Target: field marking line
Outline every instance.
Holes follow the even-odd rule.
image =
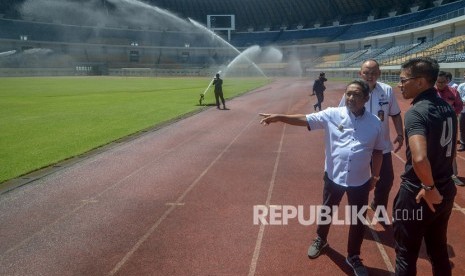
[[[269,208],[273,189],[274,189],[278,166],[279,166],[279,162],[282,151],[283,144],[286,127],[286,124],[284,124],[283,127],[278,148],[274,166],[271,177],[266,200],[265,205]],[[256,271],[257,266],[265,230],[265,225],[261,223],[258,233],[256,243],[249,268],[248,276],[254,276]],[[289,113],[294,97],[294,93],[292,93],[288,103],[287,110]]]
[[[405,160],[399,155],[393,151],[391,153],[395,156],[401,161],[404,163],[405,166],[406,161],[407,160]]]
[[[125,255],[115,266],[107,275],[115,275],[125,264],[139,248],[153,233],[171,212],[175,210],[178,206],[182,205],[183,200],[187,195],[200,181],[210,170],[223,156],[242,134],[248,129],[251,124],[257,120],[256,115],[249,122],[234,138],[206,168],[187,188],[177,199],[162,215],[149,229],[133,246]]]
[[[375,241],[376,245],[389,272],[394,273],[395,271],[394,267],[383,245],[379,236],[375,230],[373,225],[371,224],[373,223],[371,222],[367,215],[368,226],[371,234]]]
[[[454,203],[454,209],[461,212],[461,213],[465,215],[465,208],[464,208],[460,206],[455,202]]]
[[[84,207],[93,203],[99,198],[109,191],[115,188],[134,175],[135,175],[144,169],[159,161],[159,159],[172,152],[170,151],[161,154],[157,156],[158,158],[135,170],[112,185],[109,186],[105,189],[100,192],[89,198],[84,199],[80,200],[81,204],[67,213],[59,217],[50,223],[46,224],[39,230],[35,232],[12,247],[8,249],[0,255],[1,256],[5,255],[13,251],[18,249],[25,244],[37,236],[41,234],[52,227],[57,224],[61,221],[71,216]],[[188,142],[196,136],[193,136],[178,144],[173,148],[177,148]]]
[[[271,198],[275,183],[280,158],[281,154],[286,126],[285,124],[282,131],[279,145],[271,178],[266,200],[265,205],[269,207],[270,205]],[[248,275],[251,276],[255,275],[257,265],[260,252],[265,229],[265,225],[260,223],[260,226],[253,255],[249,269]]]

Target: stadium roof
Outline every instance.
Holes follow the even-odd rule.
[[[419,10],[432,7],[437,0],[392,0],[388,1],[382,0],[141,0],[144,2],[172,12],[183,18],[191,18],[206,25],[207,14],[234,14],[236,18],[236,29],[240,31],[252,28],[259,30],[265,27],[276,29],[283,27],[294,29],[299,25],[306,28],[310,28],[317,24],[321,26],[331,26],[335,20],[342,24],[365,21],[370,14],[376,19],[387,17],[389,12],[396,11],[397,15],[409,13],[411,7],[418,6]],[[17,8],[26,0],[1,0],[0,5],[0,13],[7,17],[20,17]],[[97,3],[109,9],[120,1],[135,1],[133,0],[54,0],[64,2],[68,1],[91,2]],[[458,0],[439,0],[442,4],[454,2]]]

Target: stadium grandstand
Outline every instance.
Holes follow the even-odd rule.
[[[322,69],[331,77],[354,77],[362,60],[374,57],[382,64],[384,80],[397,77],[399,66],[406,59],[417,56],[430,56],[436,59],[458,79],[463,75],[465,66],[465,0],[415,0],[371,1],[351,0],[267,0],[241,0],[229,1],[207,0],[152,0],[148,1],[126,0],[60,0],[1,0],[0,5],[0,76],[31,75],[200,75],[212,74],[210,68],[229,63],[240,52],[252,46],[274,47],[283,53],[283,60],[269,64],[259,64],[268,75],[287,75],[296,73],[289,70],[291,61],[297,61],[303,75],[313,75]],[[192,24],[192,20],[208,27],[212,31],[206,31]]]

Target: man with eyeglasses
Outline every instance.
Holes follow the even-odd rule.
[[[380,121],[376,116],[366,111],[365,104],[369,99],[369,87],[363,80],[353,80],[346,88],[345,96],[346,106],[326,109],[322,111],[306,115],[300,114],[293,115],[273,114],[260,114],[263,118],[260,123],[266,125],[271,123],[282,122],[287,124],[306,127],[311,131],[319,129],[325,129],[325,167],[323,197],[323,205],[330,211],[327,216],[332,217],[332,210],[334,206],[338,206],[344,194],[347,194],[348,204],[352,206],[351,210],[357,213],[362,213],[365,218],[369,193],[378,180],[382,161],[382,152],[384,145]],[[368,275],[367,271],[360,258],[361,247],[364,237],[365,225],[358,215],[357,220],[350,225],[347,249],[348,253],[346,261],[352,268],[356,275]],[[308,249],[308,258],[313,259],[317,258],[328,245],[327,238],[329,232],[330,224],[326,223],[317,225],[317,237]],[[370,160],[373,164],[370,169]]]
[[[391,151],[393,150],[393,144],[397,144],[394,152],[400,151],[404,141],[403,130],[403,124],[401,116],[401,111],[391,86],[387,84],[377,81],[381,74],[380,68],[378,62],[373,59],[368,59],[362,63],[359,75],[362,79],[368,83],[370,90],[370,99],[364,104],[367,111],[377,116],[382,121],[382,131],[385,148],[383,151],[383,160],[380,175],[380,179],[375,187],[373,201],[369,204],[373,211],[379,208],[384,208],[383,211],[387,210],[389,196],[394,180],[394,174]],[[390,127],[388,117],[392,120],[396,133],[392,144],[390,134]],[[343,96],[339,106],[345,106],[345,100]],[[378,214],[386,213],[379,210]],[[386,218],[379,222],[386,222]]]
[[[394,201],[393,215],[394,219],[393,225],[395,242],[396,258],[396,275],[416,275],[416,264],[423,239],[432,265],[433,275],[451,275],[451,267],[448,256],[447,233],[447,228],[457,190],[451,177],[453,169],[452,165],[455,154],[457,133],[457,117],[451,106],[438,96],[434,86],[438,78],[439,66],[436,60],[429,58],[423,57],[412,59],[402,64],[399,85],[403,98],[412,100],[411,107],[405,114],[406,155],[407,159],[404,172],[401,177],[401,185]]]

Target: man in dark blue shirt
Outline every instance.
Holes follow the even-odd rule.
[[[404,172],[401,177],[401,186],[395,199],[393,212],[396,255],[396,275],[416,275],[416,264],[423,238],[433,269],[433,275],[451,275],[451,269],[447,248],[447,228],[456,193],[456,188],[451,177],[453,170],[452,164],[456,150],[457,128],[457,119],[454,111],[448,103],[438,97],[434,87],[439,71],[439,66],[436,60],[428,58],[414,58],[403,64],[401,68],[399,87],[405,99],[411,99],[412,107],[405,113],[405,122],[406,152],[407,160]]]
[[[227,109],[225,105],[225,101],[223,95],[223,88],[222,90],[223,81],[220,77],[220,75],[221,74],[217,73],[212,83],[214,86],[214,91],[217,109],[220,109],[220,98],[223,105],[223,109]]]
[[[317,98],[317,102],[318,103],[314,104],[314,110],[316,111],[317,106],[321,112],[321,104],[324,100],[324,92],[326,89],[325,85],[324,84],[327,80],[325,77],[325,73],[323,72],[321,72],[318,79],[316,80],[315,81],[313,87],[313,94],[315,94]]]

